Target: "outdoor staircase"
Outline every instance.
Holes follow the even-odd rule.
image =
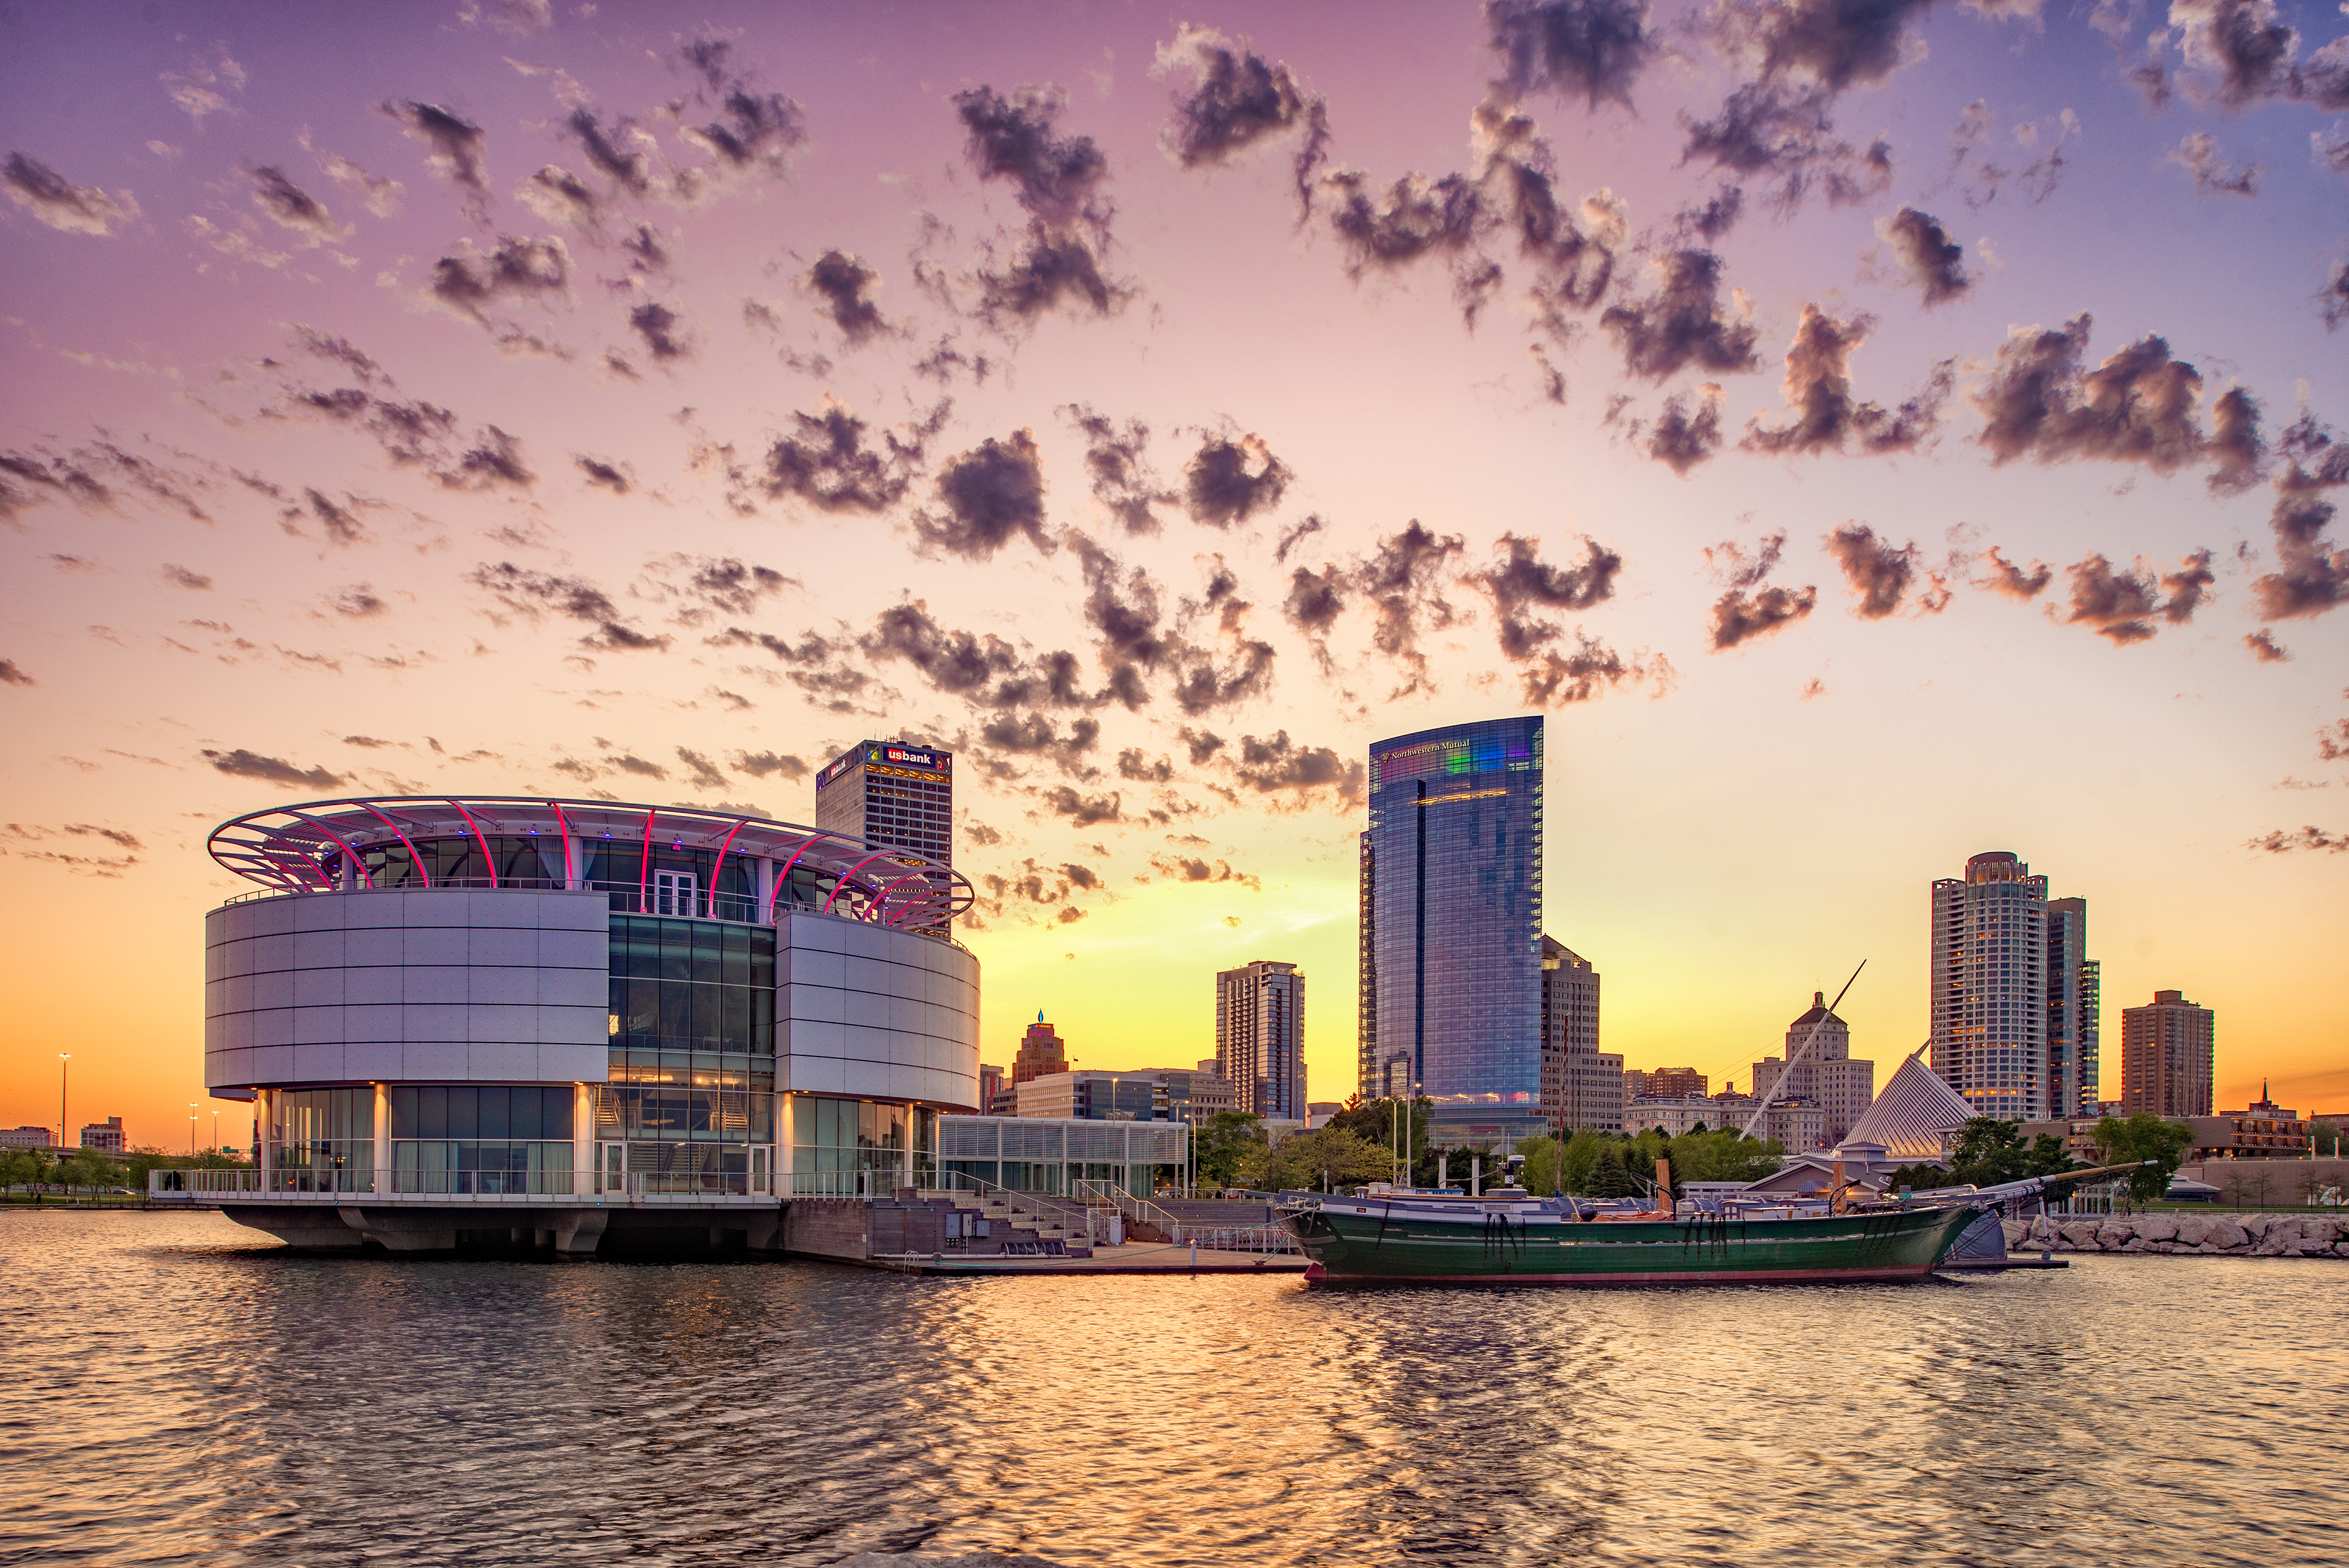
[[[957,1210],[989,1220],[991,1233],[1014,1242],[1059,1241],[1069,1256],[1091,1256],[1092,1243],[1087,1227],[1072,1223],[1042,1205],[1027,1202],[1002,1191],[976,1192],[947,1189],[922,1189],[918,1195],[924,1201],[947,1201]]]

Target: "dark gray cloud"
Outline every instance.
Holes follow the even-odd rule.
[[[1331,747],[1294,744],[1284,729],[1269,738],[1241,735],[1237,753],[1227,758],[1237,780],[1263,795],[1291,790],[1301,794],[1326,790],[1333,805],[1350,808],[1361,800],[1366,775],[1362,762],[1341,757]]]
[[[1910,283],[1920,287],[1928,308],[1962,297],[1975,279],[1962,265],[1963,248],[1952,239],[1940,220],[1906,204],[1879,228]]]
[[[1276,507],[1293,475],[1258,436],[1250,433],[1235,441],[1215,434],[1207,436],[1185,469],[1185,504],[1193,521],[1219,528],[1230,527]]]
[[[1954,368],[1948,360],[1936,367],[1925,388],[1895,410],[1853,397],[1848,362],[1872,328],[1872,319],[1863,315],[1839,321],[1806,303],[1795,338],[1785,356],[1782,388],[1788,407],[1785,420],[1765,426],[1758,417],[1750,422],[1741,446],[1749,451],[1791,455],[1851,451],[1874,454],[1910,452],[1928,440],[1937,428],[1941,408],[1954,386]]]
[[[35,679],[26,672],[12,659],[0,659],[0,684],[26,687],[37,684]]]
[[[239,748],[229,751],[205,750],[199,754],[219,772],[233,776],[254,778],[287,786],[323,790],[344,784],[345,778],[319,765],[305,769],[279,758]]]
[[[328,608],[336,614],[351,619],[370,619],[387,613],[390,607],[373,591],[370,584],[361,583],[336,591],[328,596],[326,602]]]
[[[1724,398],[1723,390],[1717,383],[1703,383],[1693,395],[1678,391],[1668,397],[1647,437],[1648,455],[1671,466],[1677,474],[1683,474],[1718,452],[1723,439],[1722,416]]]
[[[1056,87],[1023,86],[1007,97],[984,85],[955,94],[952,101],[968,134],[967,153],[982,180],[1008,182],[1030,220],[1006,265],[979,268],[981,317],[999,327],[1025,324],[1069,301],[1089,306],[1095,314],[1110,314],[1132,296],[1131,287],[1105,276],[1101,262],[1113,210],[1102,190],[1108,176],[1108,161],[1090,136],[1057,134],[1056,122],[1066,105],[1066,92]]]
[[[1003,638],[943,627],[930,616],[926,601],[914,600],[890,607],[875,616],[873,629],[858,638],[855,647],[869,661],[903,661],[921,674],[935,690],[978,708],[1002,711],[1047,706],[1082,707],[1092,701],[1081,688],[1078,660],[1071,653],[1056,650],[1031,659]]]
[[[1174,504],[1181,498],[1163,486],[1147,462],[1148,427],[1137,420],[1127,420],[1121,429],[1113,421],[1083,405],[1068,405],[1060,410],[1087,440],[1084,461],[1094,500],[1112,516],[1128,535],[1155,534],[1161,528],[1154,508]]]
[[[1536,268],[1530,292],[1541,328],[1561,343],[1570,337],[1569,317],[1595,306],[1605,296],[1629,234],[1625,204],[1604,190],[1583,198],[1577,213],[1568,212],[1558,193],[1555,154],[1529,115],[1498,96],[1488,96],[1472,114],[1472,138],[1476,158],[1476,189],[1485,209],[1483,216],[1516,235],[1518,255]],[[1472,328],[1475,310],[1501,279],[1497,266],[1478,257],[1454,276]]]
[[[2296,833],[2277,830],[2248,841],[2245,847],[2271,853],[2284,853],[2302,849],[2323,853],[2349,852],[2349,834],[2331,835],[2313,825],[2304,826]]]
[[[2028,602],[2046,588],[2053,576],[2053,568],[2034,558],[2027,569],[2008,559],[1998,546],[1991,546],[1981,557],[1986,575],[1977,580],[1977,585],[2020,601]]]
[[[1713,650],[1722,651],[1779,629],[1807,616],[1816,606],[1816,587],[1793,589],[1775,585],[1751,592],[1733,588],[1714,604],[1711,635]]]
[[[2243,422],[2256,418],[2256,405],[2241,399],[2227,411],[2230,424],[2223,448],[2205,437],[2196,415],[2203,381],[2194,365],[2172,358],[2166,339],[2151,335],[2112,354],[2093,372],[2082,369],[2092,319],[2085,313],[2058,329],[2014,328],[1999,350],[1991,375],[1972,398],[1986,422],[1978,439],[2000,464],[2025,456],[2044,462],[2086,458],[2142,464],[2158,473],[2214,458],[2230,484],[2243,472],[2245,449],[2257,450],[2258,435]]]
[[[267,216],[282,227],[309,235],[318,243],[342,239],[344,232],[326,207],[299,188],[277,166],[250,167],[245,171],[254,182],[253,202]]]
[[[585,454],[574,454],[574,462],[590,485],[607,489],[616,495],[628,495],[635,488],[631,472],[625,463],[617,463]]]
[[[1060,721],[1041,713],[1009,711],[989,717],[980,725],[979,737],[984,745],[999,754],[1034,756],[1051,762],[1064,773],[1087,780],[1099,776],[1099,770],[1089,765],[1085,757],[1098,744],[1100,722],[1083,715],[1071,719],[1064,734]]]
[[[822,312],[831,319],[852,347],[889,329],[889,325],[872,298],[879,282],[878,274],[854,255],[835,249],[824,252],[803,276],[802,286],[821,302]]]
[[[1263,695],[1271,688],[1276,650],[1263,640],[1235,635],[1231,639],[1234,648],[1228,655],[1220,657],[1211,649],[1188,644],[1182,650],[1171,694],[1186,716],[1197,718]]]
[[[1064,784],[1047,791],[1040,797],[1047,808],[1055,815],[1068,818],[1074,826],[1081,828],[1124,820],[1122,810],[1122,794],[1112,793],[1101,795],[1081,795],[1074,788]]]
[[[2085,624],[2119,646],[2150,639],[2157,634],[2156,618],[2180,625],[2189,622],[2214,579],[2211,552],[2202,549],[2183,559],[2176,571],[2166,574],[2140,560],[2132,570],[2117,568],[2102,554],[2095,554],[2065,569],[2070,581],[2068,624]]]
[[[1396,696],[1425,688],[1427,662],[1419,642],[1424,629],[1450,626],[1456,617],[1452,606],[1442,596],[1441,586],[1452,574],[1465,546],[1458,535],[1437,535],[1414,518],[1399,533],[1379,541],[1373,552],[1351,571],[1349,586],[1374,607],[1377,617],[1372,646],[1401,666],[1406,677]]]
[[[1431,255],[1455,257],[1472,249],[1487,223],[1484,198],[1472,180],[1458,173],[1433,178],[1414,171],[1403,174],[1381,191],[1374,186],[1367,172],[1340,168],[1322,177],[1319,187],[1326,202],[1328,220],[1341,244],[1349,275],[1358,278],[1367,271],[1401,269]]]
[[[1162,628],[1162,595],[1147,571],[1138,566],[1127,570],[1118,559],[1080,535],[1071,541],[1078,554],[1086,590],[1084,616],[1100,638],[1099,659],[1108,677],[1107,695],[1130,711],[1140,711],[1151,699],[1146,679],[1170,662],[1181,651],[1181,640]]]
[[[481,126],[441,106],[411,100],[383,102],[378,109],[411,138],[428,148],[427,166],[462,192],[464,211],[473,222],[485,222],[490,196],[485,170],[486,133]]]
[[[579,145],[590,166],[618,188],[638,198],[651,193],[655,174],[655,163],[650,140],[636,130],[631,123],[622,119],[607,130],[591,109],[577,105],[563,122],[563,129]]]
[[[427,290],[429,297],[453,314],[492,331],[498,329],[489,312],[510,302],[544,303],[551,298],[569,299],[571,267],[569,252],[559,235],[542,239],[502,235],[492,251],[478,254],[468,241],[460,239],[453,254],[435,260]]]
[[[2325,286],[2317,296],[2321,314],[2329,332],[2349,324],[2349,260],[2334,264]]]
[[[786,780],[794,781],[806,777],[812,770],[809,764],[797,755],[774,753],[771,750],[757,753],[737,752],[732,757],[732,766],[759,779],[775,775]]]
[[[1283,604],[1283,615],[1289,624],[1309,638],[1317,659],[1325,671],[1332,667],[1326,639],[1347,606],[1348,578],[1344,568],[1326,564],[1319,573],[1301,566],[1292,571],[1290,587]]]
[[[804,585],[799,580],[766,566],[730,557],[696,556],[677,552],[647,563],[647,582],[638,587],[638,593],[681,602],[688,607],[686,618],[703,608],[745,618],[755,614],[764,600]]]
[[[1585,535],[1581,542],[1585,556],[1578,564],[1560,566],[1539,560],[1540,540],[1506,532],[1496,543],[1497,557],[1493,565],[1462,579],[1483,588],[1494,600],[1499,645],[1504,655],[1514,660],[1526,660],[1560,635],[1563,628],[1529,613],[1537,609],[1588,610],[1612,597],[1614,581],[1622,567],[1622,556]]]
[[[1054,544],[1044,530],[1044,483],[1033,432],[1023,428],[1000,441],[988,437],[977,448],[947,460],[936,477],[936,507],[916,511],[910,522],[922,544],[974,560],[986,560],[1016,536],[1025,535],[1040,552],[1050,554]]]
[[[1574,648],[1545,648],[1520,670],[1524,699],[1528,705],[1545,708],[1561,708],[1586,701],[1628,684],[1655,681],[1659,696],[1672,683],[1675,672],[1662,655],[1626,657],[1577,628]]]
[[[2255,198],[2264,169],[2262,165],[2255,163],[2230,166],[2220,153],[2216,138],[2203,130],[2187,134],[2167,159],[2189,171],[2199,195],[2230,194]]]
[[[76,187],[46,163],[21,151],[11,151],[0,168],[0,189],[43,224],[63,232],[99,237],[111,236],[140,214],[136,201],[126,192],[115,198],[98,187]]]
[[[598,193],[578,176],[554,164],[546,164],[531,176],[520,191],[520,197],[533,211],[550,223],[568,223],[591,236],[600,235],[604,204]]]
[[[330,544],[346,546],[369,542],[373,536],[355,514],[316,489],[308,488],[303,493],[307,512],[318,524],[325,537]],[[282,520],[289,521],[301,515],[302,508],[293,507],[282,515]]]
[[[1172,761],[1163,754],[1153,763],[1140,747],[1121,750],[1117,763],[1119,776],[1126,781],[1148,784],[1168,784],[1174,777]]]
[[[342,337],[321,334],[305,325],[297,323],[293,329],[295,342],[303,351],[321,359],[343,366],[364,385],[380,381],[388,386],[390,379],[375,359]]]
[[[1232,882],[1260,890],[1261,879],[1255,874],[1235,871],[1226,860],[1219,858],[1212,862],[1201,857],[1154,855],[1149,861],[1152,867],[1161,875],[1176,881],[1211,883]]]
[[[679,329],[681,318],[669,307],[657,302],[648,301],[631,309],[628,319],[630,327],[643,340],[649,354],[657,362],[667,362],[691,358],[693,351],[690,343]]]
[[[1484,12],[1492,47],[1504,64],[1497,84],[1515,96],[1544,90],[1568,99],[1580,96],[1594,111],[1606,100],[1632,108],[1631,89],[1642,71],[1661,51],[1661,42],[1649,27],[1649,8],[1641,0],[1486,0]]]
[[[1174,39],[1158,48],[1154,67],[1157,75],[1186,69],[1194,79],[1190,92],[1175,99],[1173,122],[1161,136],[1167,152],[1185,169],[1220,166],[1265,142],[1302,131],[1302,140],[1292,166],[1300,214],[1309,211],[1316,171],[1326,157],[1330,130],[1325,101],[1308,92],[1287,66],[1257,55],[1246,36],[1233,39],[1215,30],[1187,24],[1179,26]]]
[[[2235,111],[2274,99],[2300,101],[2327,112],[2349,109],[2349,47],[2337,39],[2302,61],[2296,58],[2300,36],[2271,0],[2179,0],[2168,16],[2189,66],[2198,70],[2191,85],[2203,85],[2220,108]]]
[[[796,645],[783,638],[735,627],[704,639],[705,645],[715,647],[761,647],[788,667],[783,677],[825,711],[842,714],[864,712],[857,704],[877,683],[869,673],[848,663],[843,657],[854,645],[810,630]]]
[[[1863,619],[1881,619],[1897,613],[1918,576],[1918,549],[1914,542],[1895,547],[1889,538],[1879,538],[1869,525],[1853,522],[1836,529],[1825,541],[1828,553],[1840,566],[1857,599],[1856,614]]]
[[[713,182],[749,177],[780,179],[788,172],[792,156],[807,141],[807,124],[802,106],[781,93],[763,89],[753,71],[736,64],[730,41],[709,33],[686,42],[678,58],[702,78],[709,98],[716,102],[717,119],[697,126],[684,125],[678,134],[713,158],[711,170],[682,171],[674,178],[675,198],[688,202],[698,199]]]
[[[1319,514],[1310,514],[1302,521],[1283,531],[1278,542],[1275,557],[1277,565],[1285,565],[1289,553],[1307,537],[1322,531],[1323,523]]]
[[[2349,485],[2349,443],[2305,413],[2281,435],[2276,445],[2286,465],[2274,481],[2277,497],[2271,521],[2279,556],[2279,570],[2258,578],[2253,586],[2262,619],[2270,621],[2317,615],[2349,601],[2349,549],[2336,545],[2328,533],[2338,511],[2324,493]]]
[[[598,587],[586,579],[525,569],[510,563],[479,565],[464,580],[490,593],[505,609],[534,621],[549,612],[589,626],[594,629],[580,640],[582,648],[605,652],[659,650],[668,647],[668,637],[647,635],[626,624],[615,602]]]
[[[361,201],[371,213],[379,218],[398,215],[406,189],[401,182],[388,176],[377,176],[349,159],[337,155],[328,155],[321,160],[321,167],[340,188]]]
[[[1764,183],[1779,210],[1791,214],[1816,191],[1834,205],[1857,204],[1880,195],[1889,186],[1892,166],[1890,143],[1879,137],[1864,148],[1837,135],[1829,112],[1834,94],[1824,87],[1757,80],[1735,88],[1713,119],[1700,121],[1682,115],[1685,139],[1681,162],[1702,162],[1732,173],[1748,184]]]
[[[730,782],[726,774],[705,754],[682,746],[675,748],[678,758],[688,772],[688,783],[695,789],[706,791],[722,790],[728,787]]]
[[[838,403],[828,403],[815,413],[794,412],[792,434],[773,441],[763,459],[758,483],[770,498],[795,497],[826,512],[883,512],[900,501],[920,472],[929,430],[882,431],[875,444],[867,445],[868,426]]]
[[[1600,325],[1615,337],[1630,375],[1660,381],[1690,368],[1716,374],[1749,371],[1759,366],[1754,350],[1759,333],[1751,321],[1733,315],[1721,297],[1722,261],[1710,250],[1670,250],[1654,262],[1655,287],[1647,296],[1609,306],[1601,315]]]
[[[1733,231],[1743,213],[1744,195],[1742,186],[1724,182],[1702,204],[1682,210],[1675,217],[1670,228],[1678,244],[1709,246]]]
[[[166,562],[160,568],[160,574],[163,580],[172,586],[193,591],[209,591],[214,587],[212,577],[179,565]]]
[[[1906,34],[1910,24],[1922,19],[1931,0],[1725,0],[1708,17],[1716,41],[1725,53],[1749,60],[1761,79],[1796,78],[1813,82],[1830,94],[1882,81],[1912,57]]]

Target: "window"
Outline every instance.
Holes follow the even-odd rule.
[[[660,869],[655,873],[655,912],[658,914],[690,917],[698,913],[695,873]]]

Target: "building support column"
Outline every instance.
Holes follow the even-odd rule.
[[[272,1139],[273,1123],[273,1090],[264,1087],[256,1089],[255,1119],[261,1187],[264,1190],[271,1190],[274,1162]]]
[[[599,1147],[595,1138],[594,1086],[585,1083],[574,1084],[574,1130],[572,1165],[573,1174],[566,1190],[574,1196],[585,1196],[600,1190]]]
[[[373,1147],[373,1171],[370,1190],[378,1193],[391,1191],[392,1160],[388,1085],[378,1082],[374,1085]]]

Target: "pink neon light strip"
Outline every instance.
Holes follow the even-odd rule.
[[[323,823],[300,812],[287,811],[288,815],[311,826],[332,840],[366,879],[369,889],[374,887],[371,876],[350,845]]]
[[[549,801],[548,804],[555,813],[558,828],[564,841],[564,879],[566,889],[577,878],[574,873],[573,857],[572,836],[560,802]]]
[[[790,872],[818,839],[840,836],[828,831],[820,831],[805,837],[775,875],[769,912],[771,925]]]
[[[459,801],[450,797],[448,802],[466,822],[482,853],[489,870],[492,890],[499,887],[493,852],[488,845],[478,826]]]
[[[640,860],[640,880],[638,914],[650,913],[647,902],[647,894],[650,861],[650,842],[657,812],[647,808],[643,846]]]
[[[893,851],[885,849],[874,853],[858,861],[839,877],[832,893],[827,897],[821,912],[829,913],[833,903],[841,892],[848,884],[849,878],[864,867]]]
[[[734,838],[748,819],[738,820],[723,842],[718,854],[706,904],[706,918],[716,919],[715,903],[717,893],[717,882],[722,875],[724,858]]]
[[[361,802],[364,807],[384,822],[409,850],[411,864],[421,877],[425,888],[429,888],[432,885],[429,871],[414,844],[390,817],[374,805]]]
[[[876,895],[873,908],[874,913],[866,919],[879,919],[883,914],[888,896],[905,882],[918,877],[926,879],[926,872],[914,871],[891,881]],[[893,919],[881,919],[880,923],[894,925],[897,922]],[[906,908],[910,908],[914,905],[910,903]]]

